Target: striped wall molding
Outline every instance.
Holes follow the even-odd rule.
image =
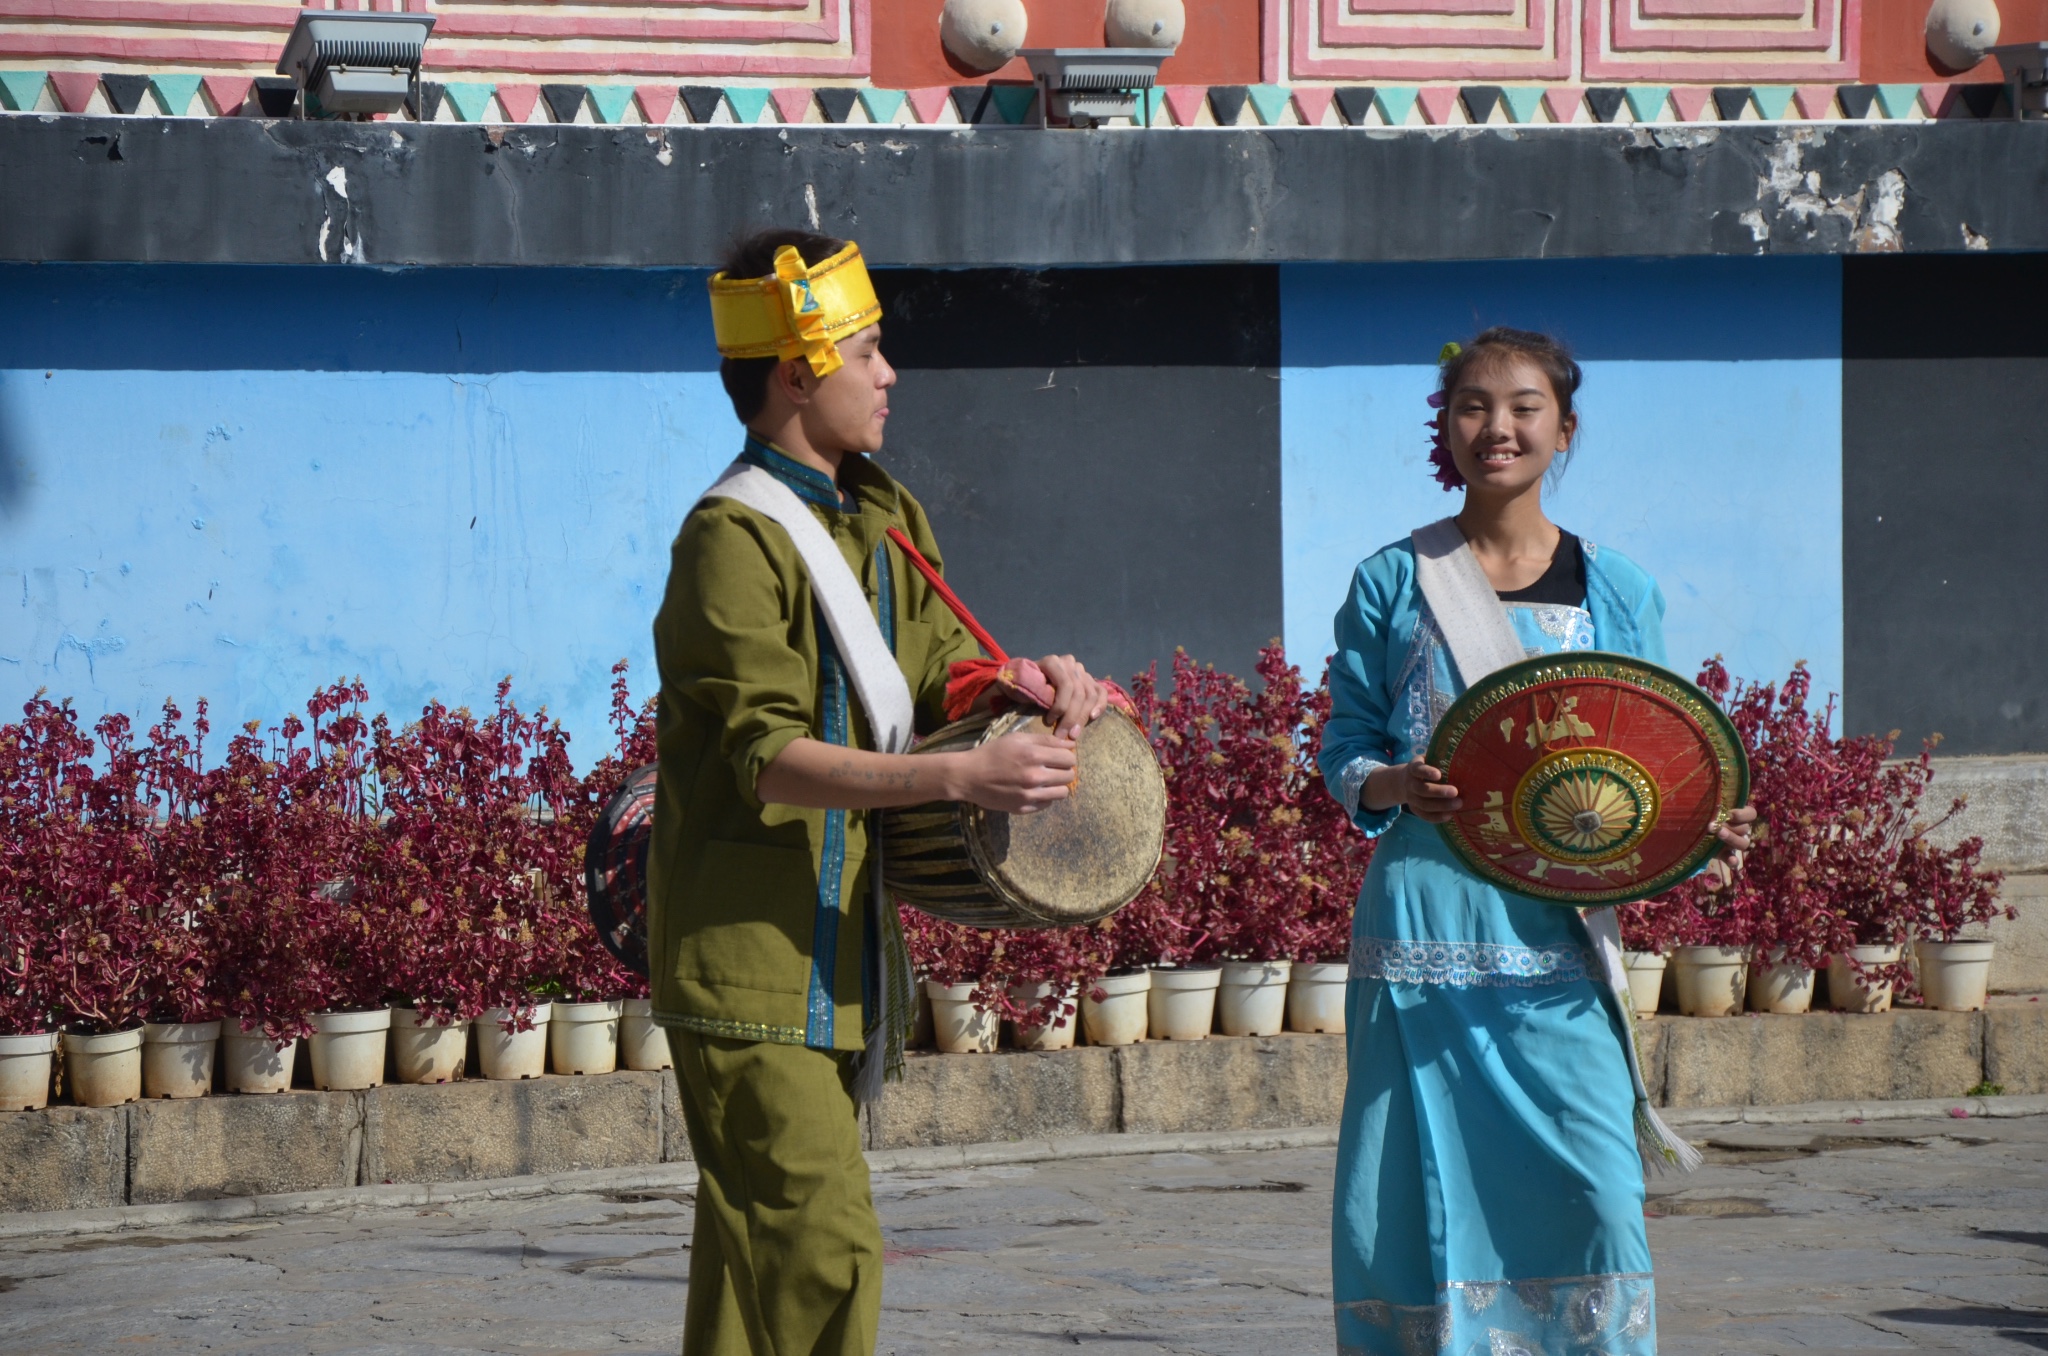
[[[1747,121],[1917,121],[2009,117],[2005,85],[1988,83],[1756,85],[1752,86],[1576,85],[1304,85],[1166,86],[1152,91],[1137,121],[1150,127],[1554,125],[1690,124]],[[396,118],[437,122],[634,125],[751,124],[1018,125],[1036,120],[1035,93],[1029,85],[991,84],[894,90],[838,85],[611,84],[424,81],[419,104]],[[190,117],[289,115],[294,94],[289,79],[215,74],[0,70],[0,107],[9,112]]]

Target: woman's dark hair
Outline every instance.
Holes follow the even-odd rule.
[[[1583,379],[1582,369],[1562,342],[1542,333],[1497,326],[1486,329],[1440,365],[1439,392],[1447,399],[1475,365],[1490,366],[1506,359],[1520,358],[1532,362],[1549,380],[1563,420],[1574,415],[1574,396]]]
[[[775,254],[784,245],[794,247],[807,266],[814,266],[844,248],[846,241],[816,233],[789,229],[766,229],[741,239],[727,251],[720,270],[730,279],[758,278],[774,272]],[[753,421],[765,406],[769,381],[781,360],[771,357],[721,360],[720,377],[737,417],[743,424]]]

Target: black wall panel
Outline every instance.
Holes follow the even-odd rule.
[[[883,351],[899,370],[883,461],[927,506],[946,557],[949,580],[1002,644],[1016,655],[1074,652],[1095,671],[1123,680],[1155,659],[1164,667],[1175,647],[1247,675],[1258,647],[1282,631],[1278,281],[1274,268],[1247,266],[1078,270],[887,271],[876,274],[885,309]]]
[[[2048,255],[1965,255],[1845,259],[1843,400],[1845,727],[1853,731],[1901,730],[1909,744],[1934,731],[1945,735],[1944,754],[2048,752],[2048,410]]]

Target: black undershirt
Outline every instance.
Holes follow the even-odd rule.
[[[1583,546],[1576,534],[1560,529],[1559,541],[1549,565],[1540,579],[1525,588],[1509,591],[1496,591],[1501,602],[1558,605],[1584,607],[1587,597],[1586,574]]]

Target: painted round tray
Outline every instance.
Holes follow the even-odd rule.
[[[1719,706],[1691,682],[1662,667],[1625,655],[1583,651],[1533,657],[1494,672],[1460,696],[1437,727],[1426,758],[1458,791],[1465,808],[1440,827],[1449,845],[1470,868],[1494,885],[1550,902],[1581,907],[1627,902],[1655,895],[1693,874],[1719,846],[1715,830],[1748,798],[1748,767],[1739,737]]]

